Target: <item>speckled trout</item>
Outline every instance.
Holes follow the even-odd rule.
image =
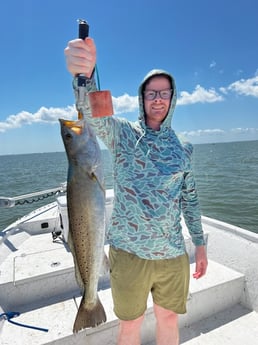
[[[74,324],[73,332],[77,332],[82,329],[89,327],[94,327],[106,321],[106,314],[98,296],[97,288],[100,271],[103,262],[105,227],[105,193],[103,167],[101,161],[101,151],[95,133],[85,120],[71,121],[60,119],[61,133],[65,148],[69,164],[67,182],[67,203],[69,223],[69,231],[68,242],[74,259],[76,279],[82,291],[82,298]]]

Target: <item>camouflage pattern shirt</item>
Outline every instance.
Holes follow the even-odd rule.
[[[83,114],[94,128],[97,135],[105,144],[112,154],[114,174],[114,207],[107,233],[107,239],[110,245],[134,254],[143,259],[166,259],[176,257],[185,253],[185,244],[180,221],[183,215],[193,243],[197,246],[205,244],[201,222],[201,216],[191,163],[192,145],[188,143],[181,143],[171,126],[171,122],[176,103],[176,87],[173,77],[165,71],[159,70],[152,70],[144,79],[139,88],[138,96],[139,104],[139,118],[135,123],[116,116],[110,116],[102,118],[92,118],[87,93],[96,90],[96,84],[94,78],[88,80],[85,92],[86,100],[83,105]],[[153,75],[165,74],[172,80],[173,94],[169,111],[166,118],[163,122],[159,131],[155,131],[147,126],[145,121],[142,91],[144,82]],[[75,93],[78,106],[78,93],[75,85]]]

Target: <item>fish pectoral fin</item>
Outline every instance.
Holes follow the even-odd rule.
[[[95,173],[93,172],[92,171],[89,175],[90,178],[95,181],[98,181],[98,179]]]
[[[73,332],[76,333],[83,329],[91,327],[95,327],[101,324],[102,323],[106,322],[106,314],[103,306],[98,296],[97,297],[96,303],[91,308],[87,307],[86,301],[84,296],[81,301],[80,305],[74,324],[73,328]]]
[[[94,181],[98,183],[101,189],[104,193],[105,195],[106,190],[105,192],[105,188],[99,179],[97,175],[93,172],[92,171],[89,175],[90,178]]]

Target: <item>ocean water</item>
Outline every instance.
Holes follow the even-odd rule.
[[[201,207],[203,215],[218,219],[249,230],[258,233],[258,141],[246,141],[242,142],[238,142],[196,145],[194,151],[194,157],[193,164]]]
[[[218,219],[254,232],[258,233],[258,141],[194,145],[193,165],[201,207],[203,215]],[[12,197],[52,188],[59,187],[61,183],[66,181],[67,167],[67,159],[64,151],[55,153],[47,153],[0,156],[0,196]],[[19,205],[13,208],[0,208],[0,231],[18,218],[39,207],[54,200],[54,196],[29,204]],[[109,153],[106,149],[103,153],[106,187],[111,189],[113,184],[111,159]]]

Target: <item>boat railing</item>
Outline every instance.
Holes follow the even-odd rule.
[[[65,193],[66,191],[66,182],[62,183],[61,183],[59,187],[57,187],[50,189],[45,190],[27,194],[22,195],[13,197],[4,197],[0,196],[0,208],[11,208],[15,206],[20,205],[28,204],[39,201],[44,199],[55,195],[58,193]]]

